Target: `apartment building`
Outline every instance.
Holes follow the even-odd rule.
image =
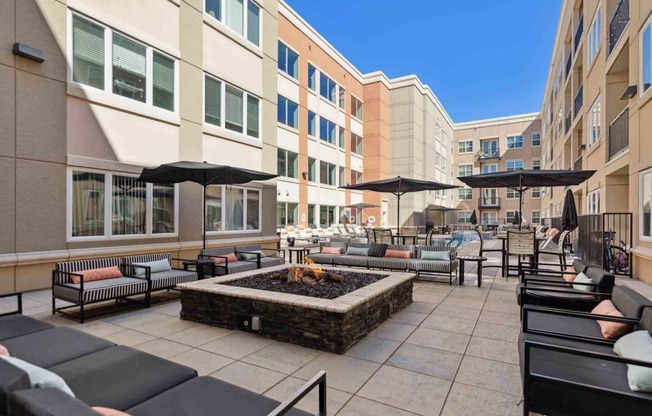
[[[277,2],[273,0],[152,0],[107,2],[100,0],[3,0],[0,15],[0,218],[0,292],[12,292],[48,287],[54,262],[63,260],[169,250],[178,257],[194,257],[200,245],[204,221],[211,246],[248,242],[274,245],[277,238],[275,226],[276,186],[274,182],[236,186],[212,186],[208,189],[207,218],[202,222],[201,187],[195,184],[167,185],[142,184],[135,180],[143,167],[180,160],[206,161],[272,172],[276,171],[277,105]],[[43,52],[22,55],[11,52],[15,42]]]
[[[477,174],[523,169],[541,169],[541,120],[538,113],[513,116],[455,124],[454,141],[455,178]],[[480,224],[491,226],[513,222],[515,216],[519,209],[519,195],[515,190],[503,188],[493,188],[473,189],[467,187],[457,179],[455,183],[463,187],[453,192],[454,205],[457,210],[457,222],[467,223],[474,210]],[[535,187],[523,194],[522,205],[523,220],[535,224],[541,223],[541,189]]]
[[[633,272],[639,278],[652,282],[652,233],[651,229],[652,183],[652,56],[652,2],[645,0],[564,0],[562,7],[542,109],[542,163],[546,168],[567,169],[571,168],[597,170],[596,174],[584,184],[572,188],[580,213],[587,214],[633,212]],[[542,216],[547,217],[559,216],[564,192],[545,190],[542,196]]]

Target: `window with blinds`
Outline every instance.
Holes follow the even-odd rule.
[[[204,110],[204,119],[205,123],[221,127],[256,138],[260,138],[260,117],[261,107],[260,98],[208,75],[205,75]]]
[[[219,81],[209,77],[205,77],[205,122],[211,124],[218,126],[221,126],[221,95],[222,83]]]
[[[248,2],[247,23],[247,39],[252,43],[258,47],[260,43],[260,9],[254,2],[250,1]]]
[[[113,37],[112,59],[113,63],[113,92],[118,95],[134,99],[142,102],[146,102],[146,73],[147,67],[146,48],[142,45],[114,32]]]
[[[103,27],[93,23],[76,15],[73,15],[72,33],[73,49],[73,80],[76,82],[104,90],[105,39],[105,31]]]
[[[113,175],[112,188],[113,192],[112,197],[112,235],[141,235],[146,233],[146,201],[147,197],[146,184],[138,181],[133,177]]]
[[[244,36],[244,11],[243,0],[225,0],[225,24],[239,34]]]
[[[229,85],[226,85],[225,92],[225,127],[230,130],[242,133],[244,124],[243,120],[244,98],[244,93],[240,90]]]
[[[72,175],[72,228],[71,237],[103,236],[105,232],[104,228],[105,214],[105,206],[104,202],[105,194],[105,175],[100,173],[80,172],[74,171]]]
[[[260,14],[261,8],[254,0],[204,0],[204,10],[206,14],[221,22],[256,46],[260,46]]]
[[[247,135],[255,138],[259,138],[259,118],[260,112],[259,105],[259,99],[248,94],[247,99]]]
[[[153,105],[170,111],[174,111],[175,71],[175,65],[174,61],[157,52],[154,52],[153,59]]]

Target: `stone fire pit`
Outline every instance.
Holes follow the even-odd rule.
[[[253,317],[259,318],[260,329],[253,332],[278,340],[321,350],[342,354],[393,315],[412,303],[412,280],[415,274],[326,267],[324,271],[345,279],[359,273],[361,282],[376,281],[336,298],[330,299],[231,285],[238,284],[252,285],[252,277],[271,280],[272,276],[286,273],[289,266],[285,265],[198,281],[177,286],[181,291],[181,319],[232,329],[252,330]],[[329,281],[321,284],[338,285],[342,283]],[[313,269],[308,266],[291,266],[303,269]],[[307,293],[312,293],[309,287]]]

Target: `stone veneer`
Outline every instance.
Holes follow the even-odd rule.
[[[412,303],[412,295],[414,274],[368,271],[363,272],[387,276],[379,281],[332,300],[224,285],[222,283],[260,274],[262,270],[257,270],[183,284],[177,286],[181,291],[181,319],[232,329],[241,329],[243,317],[260,316],[262,323],[260,334],[278,340],[321,350],[342,354],[386,320]],[[263,269],[264,273],[286,269],[288,265]],[[338,269],[348,271],[352,269]]]

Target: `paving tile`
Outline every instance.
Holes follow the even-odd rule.
[[[169,358],[172,361],[193,368],[198,372],[199,376],[203,376],[208,375],[234,362],[232,359],[198,349],[192,349]]]
[[[225,336],[232,334],[235,331],[222,328],[199,324],[195,326],[164,336],[164,338],[187,345],[195,347],[205,344]]]
[[[422,415],[435,415],[439,414],[451,385],[451,381],[384,365],[364,386],[358,393],[359,396]]]
[[[453,380],[463,357],[463,355],[431,348],[405,343],[390,357],[386,364],[405,369],[430,375],[449,380]]]
[[[351,393],[355,393],[379,368],[380,364],[352,357],[337,355],[335,354],[325,353],[293,374],[295,377],[307,380],[311,378],[321,370],[326,371],[328,376],[328,385],[335,389]]]
[[[497,301],[486,301],[483,310],[488,311],[501,312],[513,314],[520,314],[520,307],[515,301],[516,296],[514,295],[513,301],[509,303],[505,302]]]
[[[413,325],[419,325],[427,316],[427,314],[404,311],[402,311],[390,318],[390,322],[402,324]]]
[[[412,416],[416,414],[392,407],[370,400],[358,396],[354,396],[338,414],[337,412],[337,416]]]
[[[519,364],[518,343],[513,342],[497,340],[473,336],[468,346],[466,353],[467,355],[482,358],[514,364]]]
[[[454,306],[443,305],[439,305],[431,314],[432,315],[465,319],[472,320],[477,320],[481,312],[479,310],[460,307]]]
[[[136,329],[142,332],[159,337],[162,337],[199,325],[193,322],[181,320],[177,317],[168,316],[163,314],[164,318],[135,328],[131,326],[131,329]]]
[[[280,402],[284,401],[306,383],[306,381],[293,377],[288,377],[267,391],[264,395]],[[334,415],[353,395],[328,387],[327,390],[327,404],[328,414]],[[316,414],[318,410],[318,392],[316,388],[297,404],[297,408],[301,409],[312,414]]]
[[[158,338],[134,346],[134,348],[166,359],[191,349],[191,347],[163,339]]]
[[[522,396],[522,388],[520,372],[518,365],[510,364],[468,356],[465,356],[459,370],[455,381],[499,392],[518,396]]]
[[[504,325],[508,325],[520,327],[521,323],[519,313],[513,313],[497,312],[485,310],[480,314],[479,321],[484,322],[494,323]]]
[[[131,329],[139,329],[145,326],[160,320],[166,319],[170,316],[149,310],[140,310],[132,312],[124,313],[104,319],[104,321],[112,324],[122,326]]]
[[[435,348],[441,350],[462,354],[463,354],[471,336],[445,331],[418,327],[406,341],[408,343],[419,345],[430,348]]]
[[[427,314],[431,313],[434,309],[436,305],[432,303],[420,302],[414,302],[408,306],[404,311],[413,312]]]
[[[140,332],[128,329],[124,329],[123,331],[113,333],[103,336],[103,338],[119,345],[134,346],[156,339],[156,337]]]
[[[107,335],[111,334],[125,330],[125,328],[118,325],[103,321],[94,321],[75,326],[75,328],[94,336],[103,337]]]
[[[521,399],[519,397],[492,391],[454,382],[441,414],[443,416],[474,416],[478,415],[489,416],[518,416],[523,415]]]
[[[450,332],[454,332],[469,335],[471,335],[476,325],[476,321],[452,317],[447,317],[435,315],[431,315],[427,318],[426,318],[420,326],[425,328],[445,330]]]
[[[484,299],[476,299],[468,298],[461,296],[457,296],[453,297],[449,296],[440,304],[443,306],[452,306],[473,309],[482,309],[484,303]]]
[[[368,360],[380,363],[384,363],[401,344],[400,342],[386,339],[367,336],[346,352],[345,355]]]
[[[261,394],[284,379],[287,375],[267,369],[241,362],[235,362],[211,374],[211,376],[252,391]]]
[[[169,302],[166,302],[160,305],[153,306],[151,309],[156,312],[165,314],[167,315],[179,317],[181,309],[181,305],[180,301],[173,301]]]
[[[405,341],[409,336],[417,327],[413,325],[400,324],[391,322],[385,322],[379,326],[376,330],[369,334],[376,337],[398,341]]]
[[[236,332],[200,346],[201,349],[231,358],[236,359],[240,359],[261,349],[275,342],[264,337],[237,331]]]
[[[322,352],[315,350],[299,346],[292,344],[276,342],[242,359],[242,361],[279,372],[286,374],[291,374],[319,356]]]
[[[423,292],[413,292],[413,302],[426,303],[436,305],[440,304],[445,298],[446,294],[435,294]]]
[[[478,322],[473,333],[474,336],[512,342],[517,342],[520,332],[520,327],[498,324],[487,322]]]

